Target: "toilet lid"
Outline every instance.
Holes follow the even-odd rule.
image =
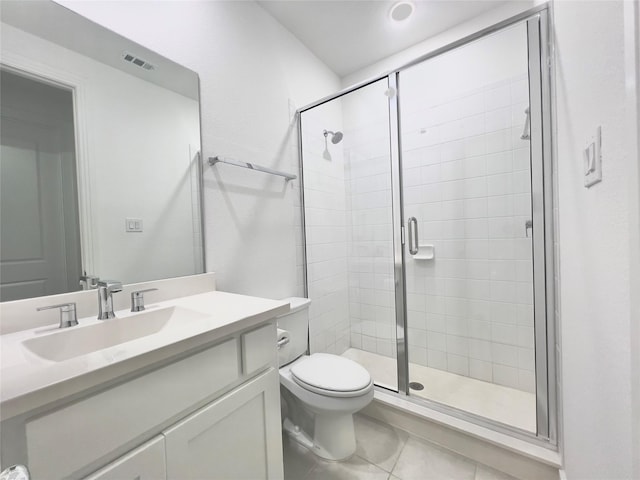
[[[371,378],[368,371],[356,362],[333,354],[316,353],[311,355],[308,359],[294,365],[290,371],[295,380],[319,389],[338,392],[351,392],[364,389],[369,386],[371,382]]]

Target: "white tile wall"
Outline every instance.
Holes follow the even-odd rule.
[[[402,133],[405,184],[405,217],[414,216],[419,220],[420,242],[434,244],[436,253],[434,261],[407,260],[407,276],[409,323],[409,357],[412,362],[532,392],[535,388],[531,241],[525,237],[524,223],[531,217],[529,144],[519,138],[523,130],[528,93],[527,76],[519,76],[454,98],[442,99],[438,105],[403,105]]]
[[[403,168],[405,217],[414,216],[419,220],[420,241],[435,244],[436,256],[434,261],[407,260],[408,343],[411,362],[529,391],[535,390],[531,242],[525,236],[524,223],[530,216],[529,143],[519,138],[524,125],[528,88],[526,75],[497,83],[455,98],[441,99],[439,105],[413,105],[402,109]],[[310,297],[314,300],[311,318],[312,351],[341,352],[349,346],[395,358],[395,310],[392,238],[391,170],[389,154],[388,119],[369,106],[366,118],[352,114],[358,121],[349,121],[349,108],[357,108],[356,101],[344,109],[344,142],[330,147],[332,163],[323,159],[324,142],[321,134],[307,141],[303,135],[307,235]],[[311,128],[320,133],[325,126],[319,123]],[[303,131],[310,131],[308,120]]]
[[[302,114],[303,134],[302,138],[303,152],[305,216],[308,294],[312,301],[309,310],[310,327],[309,331],[311,352],[326,352],[340,354],[350,347],[349,310],[349,298],[347,274],[347,222],[344,167],[342,148],[335,148],[329,141],[330,160],[325,157],[324,129],[340,130],[340,105],[327,105],[327,108],[318,108]],[[303,264],[302,227],[300,222],[299,226],[298,265],[301,271]]]

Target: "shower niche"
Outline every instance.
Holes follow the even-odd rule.
[[[547,10],[542,6],[419,59],[395,71],[300,109],[300,146],[303,188],[305,272],[307,293],[313,304],[310,313],[310,347],[313,352],[329,352],[355,359],[369,370],[379,388],[466,420],[523,437],[555,443],[555,401],[553,355],[553,281],[549,77],[547,69]]]

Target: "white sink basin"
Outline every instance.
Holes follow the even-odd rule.
[[[168,327],[181,323],[204,318],[208,315],[180,307],[169,307],[161,309],[147,311],[120,318],[111,319],[87,326],[71,327],[45,336],[27,339],[22,342],[25,348],[34,354],[44,359],[58,362],[94,352],[157,333]]]

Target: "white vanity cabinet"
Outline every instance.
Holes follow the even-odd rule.
[[[95,480],[278,479],[283,477],[281,430],[275,320],[270,320],[177,355],[152,367],[136,371],[87,394],[75,396],[64,402],[29,412],[2,425],[2,466],[23,462],[29,467],[33,480],[66,478]]]
[[[246,383],[239,388],[201,409],[169,429],[165,431],[167,475],[171,479],[197,480],[208,479],[269,479],[282,478],[281,446],[281,428],[278,416],[270,413],[279,409],[279,388],[273,388],[278,381],[278,370],[271,370]]]
[[[167,479],[165,453],[165,442],[163,436],[159,436],[137,448],[113,462],[86,478],[86,480],[162,480]]]

